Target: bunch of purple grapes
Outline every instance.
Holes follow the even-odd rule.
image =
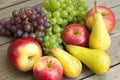
[[[28,37],[32,38],[36,40],[40,43],[43,41],[43,38],[45,34],[45,29],[48,29],[50,26],[50,24],[48,20],[47,19],[46,15],[41,9],[41,7],[37,6],[33,9],[29,8],[23,8],[19,9],[19,12],[18,10],[14,10],[12,13],[12,18],[11,16],[9,20],[0,20],[0,35],[3,36],[8,36],[8,37],[12,36],[16,38],[24,37]]]

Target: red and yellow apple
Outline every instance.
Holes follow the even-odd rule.
[[[62,34],[62,38],[63,42],[65,42],[67,44],[75,45],[82,46],[86,46],[88,41],[88,36],[89,38],[88,33],[88,32],[86,28],[80,24],[74,23],[75,24],[71,24],[65,27]]]
[[[108,8],[104,6],[97,6],[97,11],[101,13],[104,19],[104,21],[106,25],[107,31],[110,32],[112,31],[115,26],[116,21],[114,13],[112,12],[113,11]],[[95,8],[93,8],[87,13],[86,20],[86,24],[89,30],[92,30],[93,18],[93,16],[95,12]]]
[[[35,62],[42,56],[42,51],[41,47],[38,42],[31,38],[20,38],[16,40],[11,43],[8,49],[8,55],[10,60],[14,67],[20,71],[24,72],[32,70]]]
[[[34,76],[36,80],[62,80],[63,73],[63,69],[62,66],[59,61],[55,58],[51,56],[44,56],[40,58],[35,64],[33,68],[33,70]]]

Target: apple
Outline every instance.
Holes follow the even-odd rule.
[[[64,29],[62,33],[62,38],[63,42],[65,42],[67,44],[72,45],[85,46],[87,45],[88,39],[89,35],[88,37],[88,32],[86,28],[80,24],[76,23],[72,24],[70,24],[64,28]]]
[[[97,11],[101,13],[103,15],[104,21],[106,25],[107,31],[110,32],[112,31],[115,26],[116,21],[114,13],[108,8],[104,6],[97,6]],[[92,28],[93,20],[93,16],[95,12],[95,8],[93,8],[87,13],[86,20],[86,24],[89,30],[93,29]]]
[[[63,73],[63,69],[62,66],[59,61],[55,58],[51,56],[44,56],[40,58],[35,64],[33,68],[33,73],[36,80],[62,80]]]
[[[39,58],[42,56],[42,49],[39,43],[33,39],[31,38],[20,38],[12,42],[8,48],[8,55],[10,60],[14,67],[20,71],[24,72],[29,71],[33,69],[34,64],[38,59]]]

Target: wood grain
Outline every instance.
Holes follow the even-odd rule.
[[[98,1],[98,5],[101,5],[109,7],[114,13],[116,17],[116,22],[117,22],[114,29],[110,34],[112,41],[111,47],[107,50],[107,53],[110,55],[111,59],[111,67],[107,74],[101,75],[97,75],[92,72],[84,65],[83,64],[83,68],[82,72],[79,77],[78,77],[74,79],[70,79],[64,76],[63,79],[64,80],[119,80],[120,78],[120,73],[117,71],[120,71],[120,9],[120,0],[96,0]],[[20,72],[13,67],[10,62],[7,53],[7,49],[13,39],[12,38],[0,37],[0,80],[34,80],[34,78],[32,74],[32,71],[26,73]],[[11,16],[11,13],[13,10],[25,7],[33,7],[42,3],[43,0],[0,0],[0,19],[7,18]],[[95,0],[85,0],[88,4],[89,5],[89,9],[93,7],[93,1]]]

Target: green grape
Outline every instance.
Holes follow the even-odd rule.
[[[59,33],[61,32],[61,29],[59,25],[54,25],[53,28],[53,33],[56,33],[54,34]]]
[[[53,13],[53,17],[60,17],[60,12],[58,11],[54,11]]]
[[[69,15],[67,20],[70,22],[73,20],[73,16]]]
[[[68,16],[68,12],[66,10],[62,10],[64,11],[61,11],[61,15],[63,18],[67,18]]]
[[[68,6],[72,4],[72,0],[65,0],[65,2]]]
[[[64,27],[68,24],[68,20],[67,19],[63,19],[62,26]]]
[[[58,24],[62,24],[62,18],[58,17],[60,18],[56,18],[57,21],[55,22]]]
[[[56,18],[51,18],[50,21],[51,24],[56,24]]]
[[[77,13],[76,11],[72,11],[71,13],[70,11],[70,15],[74,17],[75,15],[76,17]]]
[[[74,10],[69,6],[67,7],[66,8],[67,13],[68,12],[72,12]]]
[[[48,41],[46,41],[41,45],[44,45],[45,48],[48,48],[50,44]]]
[[[47,11],[46,16],[48,17],[46,18],[51,18],[52,16],[52,12],[51,11]]]
[[[48,41],[49,38],[50,37],[46,35],[43,39],[44,41]]]
[[[51,3],[53,7],[53,8],[57,9],[61,7],[61,3],[59,1],[55,1],[55,0]]]

